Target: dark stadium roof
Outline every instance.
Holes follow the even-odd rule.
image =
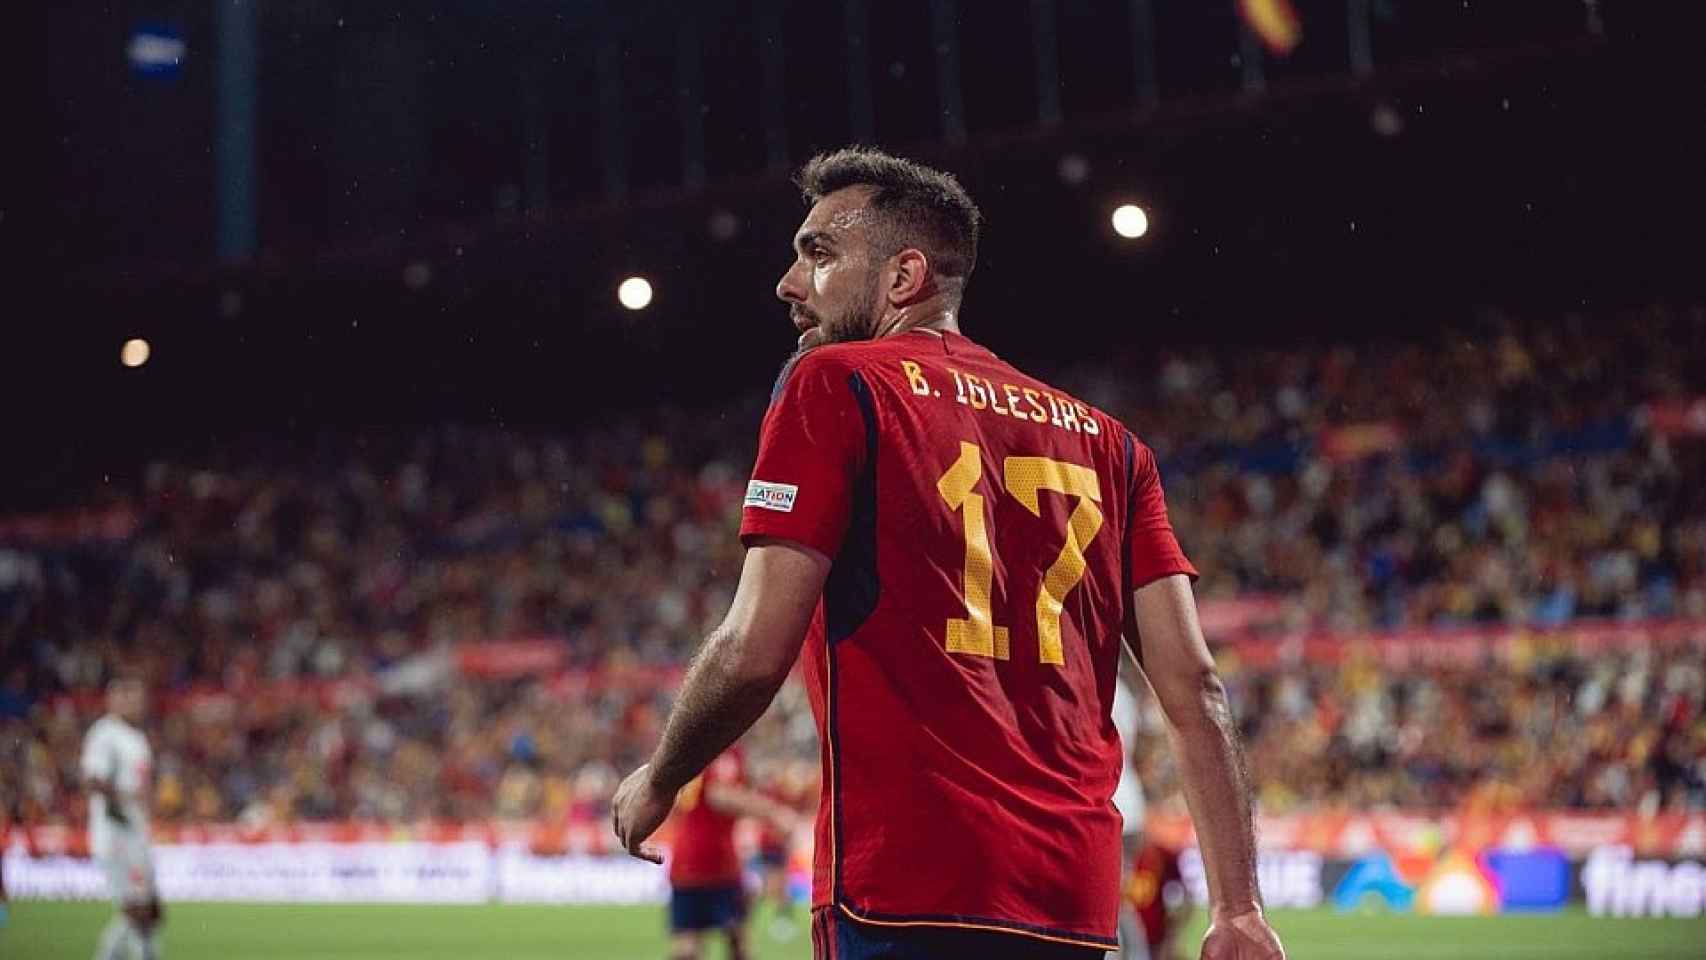
[[[1374,3],[1372,75],[1354,75],[1342,2],[1300,2],[1306,41],[1289,59],[1261,56],[1240,32],[1232,4],[1155,4],[1153,101],[1132,51],[1132,0],[906,4],[707,3],[685,22],[671,3],[592,5],[435,3],[396,9],[329,1],[264,6],[258,26],[256,252],[246,264],[219,266],[214,255],[215,26],[197,4],[159,3],[50,11],[53,168],[41,190],[56,212],[35,250],[52,315],[27,327],[7,389],[12,428],[7,486],[31,502],[162,448],[331,425],[468,419],[567,425],[625,405],[710,402],[767,382],[794,339],[772,292],[799,209],[787,167],[857,134],[959,172],[989,216],[985,244],[963,317],[968,332],[1020,361],[1044,365],[1109,349],[1178,341],[1390,336],[1466,320],[1479,305],[1506,305],[1538,317],[1701,293],[1695,230],[1702,220],[1700,78],[1633,3],[1604,3],[1602,32],[1579,3]],[[132,75],[120,52],[141,20],[175,23],[190,51],[175,82]],[[1044,96],[1032,9],[1055,10],[1057,101]],[[1108,210],[1127,198],[1149,208],[1152,232],[1133,244],[1107,229]],[[652,278],[658,298],[643,314],[620,310],[613,290],[631,272]],[[138,371],[117,365],[118,345],[133,335],[151,340],[155,359]],[[956,117],[944,120],[938,71],[959,64]],[[848,11],[866,13],[864,39],[848,43]],[[1085,162],[1081,184],[1060,176],[1065,157]],[[854,88],[862,50],[867,103]]]

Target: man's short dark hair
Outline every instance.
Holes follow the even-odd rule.
[[[879,244],[889,247],[886,256],[912,246],[924,251],[935,271],[945,277],[968,278],[975,266],[981,213],[957,179],[951,174],[868,147],[853,147],[817,155],[803,166],[795,179],[808,206],[841,189],[854,186],[875,187],[868,206],[886,221],[880,228]]]

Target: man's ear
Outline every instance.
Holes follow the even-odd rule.
[[[932,266],[924,252],[915,248],[905,248],[890,259],[890,276],[885,295],[891,304],[898,306],[916,301],[928,293],[932,284]]]

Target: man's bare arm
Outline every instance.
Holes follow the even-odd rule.
[[[612,801],[613,830],[623,845],[632,855],[661,864],[663,851],[647,841],[669,815],[677,793],[753,724],[769,705],[795,662],[831,565],[828,558],[815,550],[786,541],[765,540],[748,549],[737,592],[725,621],[706,639],[688,671],[654,758],[624,779]]]
[[[1182,770],[1186,797],[1195,825],[1207,875],[1213,914],[1224,917],[1260,909],[1249,780],[1225,691],[1200,630],[1195,600],[1186,577],[1174,574],[1135,590],[1136,654],[1172,728]]]
[[[707,785],[704,795],[705,802],[717,812],[728,816],[747,817],[764,820],[777,827],[791,828],[794,820],[793,811],[756,790],[728,783]]]
[[[721,625],[708,637],[692,662],[649,768],[653,783],[662,791],[677,792],[756,722],[773,699],[794,664],[830,568],[830,560],[815,550],[787,541],[764,541],[749,548],[731,609]]]

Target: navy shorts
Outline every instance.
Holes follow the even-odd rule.
[[[1052,942],[1020,934],[976,929],[929,926],[898,927],[857,922],[832,908],[822,907],[813,910],[812,937],[814,960],[958,960],[971,957],[980,960],[1103,960],[1108,948]]]
[[[745,892],[739,885],[725,887],[672,889],[669,908],[670,928],[672,932],[679,932],[721,929],[741,922],[745,916]]]

